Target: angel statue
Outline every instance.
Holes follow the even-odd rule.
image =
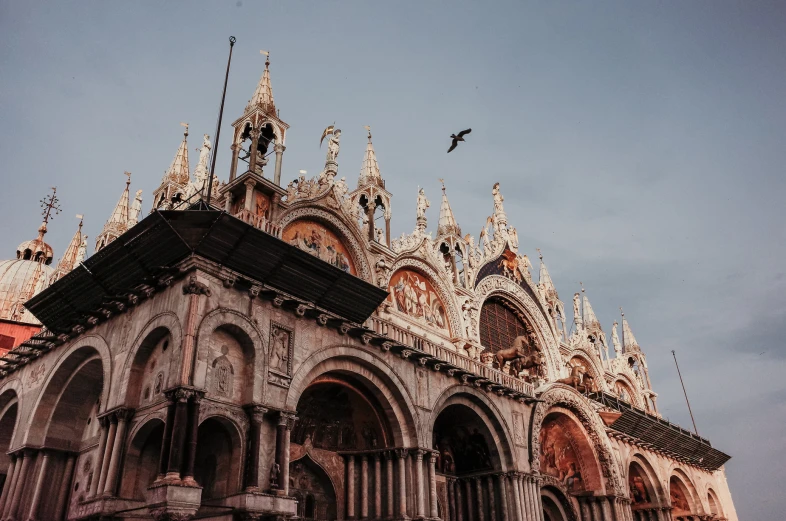
[[[417,219],[425,218],[425,213],[426,209],[430,207],[430,201],[427,199],[423,188],[420,188],[419,191],[416,205],[417,207]]]
[[[614,321],[612,328],[612,342],[616,357],[618,358],[621,357],[622,349],[620,344],[620,340],[617,332],[618,322]]]

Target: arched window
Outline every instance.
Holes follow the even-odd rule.
[[[480,317],[480,332],[481,342],[484,347],[492,352],[511,347],[515,338],[527,334],[529,329],[518,312],[514,311],[511,305],[502,299],[492,297],[483,304]]]

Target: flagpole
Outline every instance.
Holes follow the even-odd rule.
[[[220,131],[222,122],[228,78],[231,62],[233,47],[236,41],[236,39],[233,35],[229,37],[230,48],[224,84],[221,101],[218,121],[216,130],[215,139],[212,156],[211,166],[207,189],[207,200],[208,210],[211,202],[212,188],[215,168],[220,136]]]
[[[699,435],[698,429],[697,429],[695,421],[688,398],[687,394],[682,377],[680,371],[677,361],[675,352],[673,349],[672,352],[677,369],[685,397],[694,428],[695,434]]]

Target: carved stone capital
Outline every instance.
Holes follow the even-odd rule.
[[[244,407],[249,417],[253,423],[260,424],[264,421],[264,416],[269,410],[261,405],[255,404],[251,404]]]
[[[407,457],[408,451],[407,449],[395,449],[394,452],[396,456],[399,459],[403,459]]]
[[[291,430],[294,426],[295,421],[298,419],[294,412],[281,411],[279,414],[278,423],[279,426],[285,426],[287,430]]]

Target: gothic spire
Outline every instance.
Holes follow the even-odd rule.
[[[538,248],[538,252],[540,261],[539,278],[538,284],[542,291],[546,300],[558,300],[557,292],[549,272],[544,261],[540,249]]]
[[[128,229],[130,202],[129,190],[131,173],[127,171],[123,173],[127,176],[126,186],[113,211],[96,240],[95,252],[97,252],[118,237]]]
[[[600,326],[599,322],[591,305],[583,287],[582,288],[582,307],[583,323],[588,330],[592,325],[597,325],[599,328]]]
[[[128,228],[135,226],[138,222],[139,215],[141,211],[142,201],[142,190],[137,190],[135,196],[134,201],[131,206],[129,211]]]
[[[461,230],[455,218],[446,194],[446,190],[444,180],[440,179],[442,186],[442,196],[437,235],[442,236],[452,234],[459,236],[461,236]]]
[[[190,182],[190,177],[188,153],[187,139],[188,135],[188,123],[180,123],[185,127],[184,136],[182,141],[169,168],[165,174],[162,185],[168,181],[181,185],[185,185]]]
[[[640,351],[640,347],[637,342],[631,330],[623,311],[622,316],[622,323],[623,345],[623,352]]]
[[[368,141],[365,153],[360,172],[360,176],[358,182],[358,188],[368,184],[375,184],[384,188],[384,182],[382,178],[373,145],[371,131],[368,129]]]
[[[75,266],[82,261],[78,257],[83,240],[83,236],[81,231],[83,226],[83,215],[76,215],[80,220],[77,231],[72,238],[63,256],[59,261],[54,272],[51,277],[51,283],[55,282],[74,269]]]
[[[270,63],[269,58],[269,52],[265,51],[259,51],[266,56],[265,68],[254,93],[246,108],[247,113],[257,106],[261,107],[265,113],[276,115],[275,105],[272,90],[269,67]]]

